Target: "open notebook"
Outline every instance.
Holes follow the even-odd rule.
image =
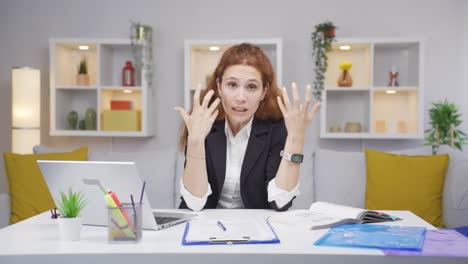
[[[330,203],[324,202],[315,202],[310,206],[309,210],[294,210],[277,214],[271,216],[270,221],[280,223],[297,226],[302,226],[313,230],[318,229],[329,228],[337,225],[359,223],[359,224],[383,222],[401,220],[401,219],[380,212]]]
[[[198,245],[221,244],[247,244],[270,243],[279,243],[280,241],[270,224],[263,217],[254,217],[246,219],[195,219],[187,223],[185,229],[182,241],[182,245]]]

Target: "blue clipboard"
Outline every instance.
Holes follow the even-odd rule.
[[[182,245],[223,245],[246,244],[268,244],[281,243],[276,233],[270,223],[266,220],[265,220],[274,237],[274,238],[267,240],[263,240],[253,239],[247,236],[243,236],[236,238],[224,238],[211,237],[207,240],[201,241],[203,240],[191,241],[187,240],[187,236],[189,232],[190,228],[190,222],[187,222],[185,227],[183,236],[182,241]]]

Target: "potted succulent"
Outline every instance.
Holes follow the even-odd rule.
[[[313,93],[315,98],[321,101],[321,96],[324,86],[325,73],[327,69],[328,63],[328,59],[327,54],[331,49],[331,45],[335,38],[335,32],[337,27],[330,21],[325,22],[315,26],[315,30],[312,34],[313,48],[313,55],[315,58],[315,72],[314,89]]]
[[[67,194],[60,192],[60,201],[58,201],[58,208],[60,213],[60,217],[58,219],[60,232],[63,240],[75,241],[80,239],[80,235],[82,222],[82,218],[80,214],[81,210],[85,207],[86,203],[82,192],[73,192],[70,187]]]
[[[77,85],[83,86],[85,86],[89,85],[89,78],[88,71],[87,62],[85,57],[83,57],[80,62],[78,68],[77,81],[76,79]]]
[[[435,155],[440,145],[449,145],[450,147],[462,150],[462,146],[467,144],[466,134],[457,128],[462,123],[461,116],[458,112],[458,107],[453,103],[449,103],[446,99],[442,102],[432,103],[432,107],[429,111],[431,128],[426,130],[426,145],[431,145],[433,155]]]

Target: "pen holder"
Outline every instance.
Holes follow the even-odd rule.
[[[141,204],[122,203],[122,206],[112,207],[108,207],[108,243],[136,243],[141,240],[142,234],[142,208]]]

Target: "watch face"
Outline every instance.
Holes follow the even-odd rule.
[[[291,161],[297,163],[302,163],[303,159],[303,155],[297,154],[293,154],[291,158]]]

